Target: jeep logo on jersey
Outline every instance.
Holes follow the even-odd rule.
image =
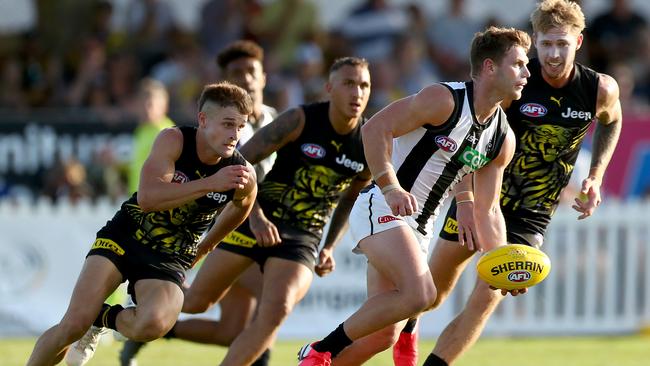
[[[222,203],[226,201],[227,199],[228,198],[226,194],[224,194],[217,192],[211,192],[206,195],[207,199],[211,199],[217,202],[218,203]]]
[[[456,142],[447,136],[440,135],[435,137],[435,142],[437,146],[441,149],[446,152],[454,152],[457,150],[457,146]]]
[[[539,104],[535,103],[525,103],[527,104],[523,104],[520,108],[520,112],[525,115],[531,117],[541,117],[547,114],[547,108]]]
[[[491,160],[479,152],[471,147],[467,146],[463,152],[458,159],[464,164],[468,166],[473,170],[477,170],[487,164]]]
[[[301,148],[302,152],[306,155],[311,158],[319,159],[324,157],[326,154],[326,150],[322,147],[319,145],[311,143],[306,143],[301,146]]]
[[[173,177],[171,182],[179,184],[184,183],[189,181],[189,179],[187,176],[187,175],[180,171],[176,170],[174,173]]]
[[[346,154],[341,155],[343,156],[338,157],[335,159],[336,163],[341,165],[354,171],[357,173],[361,172],[364,168],[364,164],[354,161],[350,160],[352,159],[347,158]]]
[[[587,121],[592,119],[592,116],[590,112],[579,111],[575,111],[568,107],[566,111],[562,113],[562,117],[566,118],[587,120]]]
[[[532,276],[530,272],[526,271],[515,271],[508,274],[508,280],[512,282],[518,283],[523,282],[530,280]]]

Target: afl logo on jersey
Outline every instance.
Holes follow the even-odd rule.
[[[183,172],[176,170],[172,179],[172,183],[176,183],[179,184],[188,182],[190,180]]]
[[[525,115],[531,117],[541,117],[547,114],[547,108],[539,104],[535,103],[525,103],[527,104],[523,104],[520,108],[520,112]]]
[[[441,149],[446,152],[454,152],[457,150],[457,146],[456,142],[447,136],[440,135],[435,137],[435,142],[437,146]]]
[[[306,155],[311,158],[318,159],[323,158],[326,154],[326,150],[322,147],[319,145],[311,143],[306,143],[301,146],[301,148],[302,152]]]

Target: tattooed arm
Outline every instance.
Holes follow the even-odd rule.
[[[252,164],[256,164],[275,152],[288,143],[297,139],[300,135],[304,127],[305,121],[305,116],[302,108],[293,108],[279,115],[275,120],[256,132],[241,148],[240,151],[246,160]]]
[[[589,175],[582,183],[581,196],[575,200],[576,204],[572,207],[581,214],[577,219],[583,219],[592,215],[596,208],[601,203],[600,188],[604,173],[610,161],[618,141],[622,125],[622,112],[619,97],[619,88],[617,83],[611,76],[604,74],[600,74],[597,99],[596,116],[598,123],[593,138],[593,148],[591,164]]]
[[[243,156],[252,164],[256,164],[281,148],[288,143],[297,139],[302,132],[305,122],[305,116],[302,108],[295,108],[287,111],[278,116],[275,120],[258,131],[254,135],[240,150]],[[256,202],[249,216],[249,222],[250,228],[255,237],[257,244],[263,247],[276,245],[280,243],[281,239],[277,228],[271,221],[267,219],[258,203]],[[276,159],[276,164],[279,163]]]

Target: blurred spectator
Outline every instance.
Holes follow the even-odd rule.
[[[424,87],[441,80],[434,67],[426,56],[426,44],[422,43],[422,39],[408,36],[404,36],[397,39],[394,44],[393,54],[397,71],[397,76],[396,85],[398,92],[401,97],[416,93]]]
[[[45,107],[51,105],[51,101],[55,94],[54,92],[59,81],[57,78],[60,74],[60,64],[57,59],[50,54],[44,46],[43,42],[39,34],[31,32],[23,34],[21,48],[18,55],[18,64],[21,69],[21,86],[28,106],[33,107]]]
[[[69,106],[76,107],[86,107],[90,106],[92,89],[97,87],[104,88],[107,84],[107,77],[106,63],[107,58],[105,49],[103,44],[95,38],[87,37],[83,41],[79,48],[81,51],[79,58],[80,63],[75,76],[69,88],[66,99]]]
[[[621,103],[622,111],[623,109],[626,118],[641,118],[650,115],[650,107],[647,103],[647,101],[643,99],[644,95],[637,95],[636,88],[635,73],[631,66],[627,63],[622,61],[611,64],[608,73],[610,75],[616,80],[619,86],[620,92],[619,98]]]
[[[612,5],[610,9],[598,16],[586,28],[590,65],[597,71],[607,70],[610,63],[618,61],[630,61],[639,57],[638,51],[642,48],[641,35],[642,31],[647,28],[647,22],[644,18],[631,8],[627,0],[611,0]]]
[[[292,73],[285,75],[285,80],[283,89],[287,95],[286,100],[286,105],[282,105],[283,108],[308,103],[324,100],[326,96],[323,86],[326,83],[323,77],[324,67],[322,51],[318,45],[310,42],[311,43],[303,43],[298,47],[295,58],[296,62],[296,66]]]
[[[166,59],[154,66],[150,73],[151,77],[162,82],[170,92],[170,108],[174,111],[174,115],[178,121],[187,121],[192,122],[195,118],[196,106],[196,101],[201,92],[203,85],[203,81],[207,79],[207,68],[206,61],[202,56],[201,50],[191,34],[186,33],[179,30],[174,32],[170,40],[170,56]]]
[[[464,0],[448,0],[449,5],[449,9],[447,13],[436,17],[430,22],[430,26],[428,30],[429,50],[430,57],[438,67],[441,75],[442,80],[462,80],[469,79],[469,54],[471,41],[475,33],[483,29],[485,22],[469,18],[465,13],[464,8]]]
[[[316,7],[311,0],[274,0],[264,5],[262,15],[252,22],[252,30],[259,39],[262,46],[269,50],[266,66],[270,70],[277,70],[288,69],[295,65],[294,58],[298,46],[303,41],[317,38],[320,30]]]
[[[250,23],[258,16],[262,13],[262,6],[255,0],[208,0],[204,4],[200,12],[201,16],[201,20],[198,31],[198,35],[201,45],[209,58],[213,58],[224,47],[235,40],[247,38],[252,36]]]
[[[408,15],[403,8],[390,5],[386,0],[365,0],[360,6],[353,10],[347,18],[339,26],[340,31],[352,44],[355,55],[368,59],[371,64],[387,59],[391,53],[394,41],[405,32],[408,26]]]
[[[144,75],[149,74],[150,69],[157,63],[164,59],[168,50],[168,37],[176,28],[176,23],[170,6],[166,1],[158,0],[132,0],[127,13],[127,31],[130,47],[137,55],[141,63],[141,69]]]
[[[106,197],[113,202],[118,202],[122,201],[131,193],[128,188],[130,173],[130,166],[126,166],[117,160],[113,149],[109,144],[96,152],[90,164],[86,168],[87,172],[88,182],[93,188],[95,199],[102,197]]]
[[[75,203],[82,199],[88,198],[92,198],[93,194],[92,188],[87,181],[86,169],[78,160],[71,158],[63,161],[59,160],[45,175],[44,189],[43,193],[55,203],[62,199],[68,199],[70,202]]]
[[[165,128],[174,126],[174,122],[167,116],[169,97],[167,90],[161,82],[151,79],[145,79],[140,82],[138,93],[139,111],[140,122],[134,133],[132,157],[130,164],[128,180],[129,182],[128,186],[130,194],[137,191],[140,177],[140,171],[149,154],[155,140],[159,132]]]
[[[22,83],[21,66],[18,60],[14,58],[6,58],[0,61],[0,108],[21,109],[25,109],[27,106],[27,101],[22,90]]]

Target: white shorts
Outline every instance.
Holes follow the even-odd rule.
[[[363,254],[358,245],[361,240],[367,237],[389,229],[401,226],[409,228],[414,235],[419,244],[421,249],[424,254],[428,253],[428,248],[431,237],[430,235],[424,235],[416,229],[418,225],[412,216],[394,216],[384,197],[379,188],[375,185],[370,189],[359,194],[351,211],[349,217],[350,233],[352,238],[357,244],[353,250],[354,253]]]

